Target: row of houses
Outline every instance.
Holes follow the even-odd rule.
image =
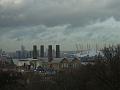
[[[74,69],[78,68],[82,65],[81,64],[80,60],[77,58],[72,59],[68,58],[70,59],[65,58],[61,59],[63,58],[53,58],[55,59],[50,62],[49,62],[47,58],[42,58],[40,59],[33,59],[19,60],[17,64],[17,67],[20,69],[31,70],[38,69],[36,68],[40,67],[48,69],[60,70],[65,69],[71,68]]]

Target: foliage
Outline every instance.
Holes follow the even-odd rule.
[[[15,89],[20,90],[18,89],[24,87],[23,82],[21,82],[22,78],[22,74],[14,71],[1,71],[0,74],[0,90],[17,90]]]

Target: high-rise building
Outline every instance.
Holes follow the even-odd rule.
[[[53,60],[52,49],[52,45],[49,45],[48,48],[48,60],[49,62]]]
[[[22,55],[21,51],[17,50],[19,51],[16,51],[16,55],[15,55],[17,59],[21,59],[22,58],[21,55],[22,57],[21,53]]]
[[[2,53],[2,49],[0,49],[0,56]]]
[[[56,45],[56,58],[60,58],[60,45]]]
[[[21,58],[24,59],[26,58],[26,55],[24,54],[26,54],[25,50],[25,46],[22,45],[21,48]]]
[[[35,44],[33,47],[33,59],[37,59],[38,54],[37,51],[37,46]]]
[[[29,52],[29,58],[32,58],[33,56],[32,52],[33,53],[34,52],[30,51]]]
[[[56,56],[56,50],[54,49],[53,48],[52,53],[53,58],[57,57]]]
[[[40,57],[44,57],[44,45],[41,45],[40,48]]]

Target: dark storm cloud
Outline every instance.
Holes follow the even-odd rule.
[[[42,24],[47,26],[51,26],[67,24],[77,25],[77,26],[81,25],[85,25],[92,21],[93,21],[99,18],[100,19],[104,19],[113,16],[117,18],[118,18],[120,14],[117,9],[119,9],[120,7],[119,8],[120,1],[114,0],[93,0],[61,0],[23,0],[5,0],[6,2],[3,3],[0,7],[0,26],[21,26],[38,25]],[[15,3],[14,1],[18,1],[20,3]],[[13,2],[11,3],[6,3],[8,2],[6,1]],[[1,0],[1,2],[4,1],[2,0]]]

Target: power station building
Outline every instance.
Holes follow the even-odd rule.
[[[48,45],[48,49],[47,56],[49,62],[53,60],[53,58],[60,58],[60,45],[56,45],[56,50],[53,49],[53,46],[52,45]],[[32,53],[33,59],[37,59],[39,55],[39,58],[45,58],[45,49],[44,45],[41,45],[40,48],[40,52],[39,50],[40,54],[38,55],[37,45],[33,45],[33,55]],[[55,51],[55,56],[54,54]],[[54,52],[52,51],[54,50]]]

